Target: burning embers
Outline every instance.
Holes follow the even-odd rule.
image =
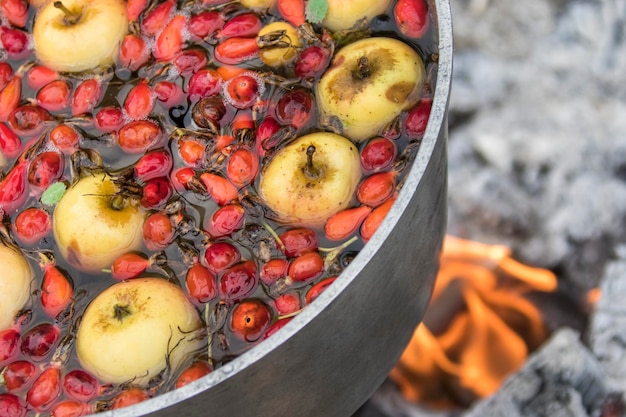
[[[416,330],[406,350],[390,375],[407,399],[435,407],[467,406],[476,399],[495,393],[507,376],[521,368],[530,353],[543,343],[548,335],[539,310],[524,296],[532,291],[554,292],[558,281],[552,272],[520,264],[511,257],[511,250],[504,246],[484,244],[448,236],[445,240],[440,269],[432,300],[423,322]]]

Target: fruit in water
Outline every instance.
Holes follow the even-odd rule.
[[[375,136],[378,131],[398,117],[402,111],[415,105],[419,100],[425,77],[424,64],[418,53],[402,41],[386,37],[373,37],[354,42],[339,50],[333,59],[330,68],[325,72],[316,88],[317,101],[320,112],[327,117],[335,117],[342,123],[344,135],[354,140],[359,141]]]
[[[0,243],[0,331],[9,328],[12,324],[17,312],[23,308],[29,298],[31,281],[34,277],[33,272],[28,262],[22,253],[15,248]]]
[[[115,194],[119,191],[110,175],[103,173],[83,177],[74,186],[70,187],[56,206],[53,217],[53,230],[55,239],[61,254],[73,267],[83,272],[96,273],[109,266],[117,257],[126,252],[139,249],[141,245],[144,216],[135,200],[123,198]]]
[[[39,61],[53,70],[65,72],[78,72],[111,65],[116,59],[120,44],[128,30],[128,21],[125,2],[121,0],[50,0],[38,13],[33,28],[33,38],[35,53]]]
[[[370,20],[374,17],[384,12],[390,4],[392,0],[353,0],[349,1],[341,0],[328,0],[328,10],[322,24],[333,31],[350,28],[354,26],[359,20],[364,19]]]
[[[282,222],[300,225],[319,225],[324,223],[329,217],[348,206],[361,176],[359,154],[356,146],[344,137],[328,132],[319,132],[303,136],[279,151],[269,162],[260,179],[259,194],[267,206],[277,214]]]
[[[298,36],[296,29],[288,23],[284,22],[273,22],[263,27],[258,34],[257,41],[260,47],[259,55],[262,61],[267,65],[274,67],[278,67],[286,65],[292,62],[295,58],[297,53],[302,46],[302,42]]]
[[[202,346],[202,341],[193,333],[202,326],[197,310],[190,302],[181,288],[161,278],[147,277],[116,283],[98,295],[88,306],[79,325],[76,341],[76,351],[81,365],[103,382],[122,383],[132,380],[134,384],[145,385],[169,365],[174,372],[185,360],[189,355]]]

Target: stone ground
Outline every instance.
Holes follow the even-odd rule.
[[[626,286],[626,102],[626,0],[452,0],[455,46],[455,59],[450,114],[449,163],[449,232],[488,243],[509,244],[520,261],[556,271],[564,290],[574,299],[580,299],[588,289],[600,285],[607,294]],[[592,319],[587,343],[578,353],[586,358],[588,346],[607,375],[607,391],[625,392],[626,381],[626,308],[614,308],[624,296],[603,297]],[[401,417],[430,415],[410,404],[405,404],[389,384],[385,384],[359,412],[358,417]],[[580,407],[566,415],[586,416],[593,411]],[[572,335],[565,329],[546,350]],[[544,415],[556,415],[544,410]]]

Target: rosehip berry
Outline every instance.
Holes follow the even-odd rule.
[[[69,125],[62,123],[52,128],[49,134],[49,139],[57,149],[65,154],[72,154],[79,146],[81,136],[75,128]]]
[[[48,111],[55,112],[60,112],[68,108],[70,104],[71,88],[68,82],[63,80],[56,80],[47,84],[38,91],[36,96],[37,104]]]
[[[200,70],[191,76],[188,85],[188,95],[190,100],[193,101],[197,100],[201,98],[214,96],[220,92],[222,80],[214,69],[207,69],[209,68]]]
[[[141,402],[146,400],[150,397],[146,391],[138,387],[131,387],[126,389],[119,393],[110,400],[110,405],[109,405],[111,409],[118,409],[130,406]]]
[[[312,79],[321,75],[330,63],[331,55],[330,51],[326,48],[317,45],[313,45],[306,48],[298,55],[294,61],[294,69],[297,76],[307,79]]]
[[[360,233],[363,240],[365,242],[369,241],[384,219],[387,214],[391,208],[392,204],[395,202],[396,196],[394,195],[382,204],[374,209],[365,219],[362,224],[360,229]]]
[[[190,17],[187,27],[193,41],[201,40],[215,33],[224,26],[224,21],[220,13],[216,11],[204,11]]]
[[[264,263],[259,274],[261,279],[265,284],[270,285],[274,284],[279,278],[283,278],[287,275],[289,266],[289,262],[285,259],[278,258],[274,258]]]
[[[44,359],[54,348],[59,340],[60,330],[55,326],[49,323],[40,323],[23,334],[21,340],[20,349],[22,353],[34,361],[38,362]]]
[[[142,191],[142,195],[140,202],[143,207],[150,209],[158,209],[163,207],[171,197],[173,194],[173,189],[169,182],[166,178],[155,178],[147,181],[144,185]]]
[[[263,336],[263,340],[264,340],[276,333],[279,330],[283,327],[290,321],[294,318],[292,317],[288,317],[283,319],[278,320],[274,323],[268,328]]]
[[[361,224],[372,210],[372,208],[364,205],[359,207],[345,209],[331,216],[325,224],[324,228],[325,236],[330,240],[336,241],[345,239],[356,232]]]
[[[205,229],[213,238],[217,238],[231,235],[233,233],[241,228],[243,224],[245,212],[241,205],[233,203],[234,204],[228,204],[218,208],[208,220]]]
[[[234,151],[229,157],[226,169],[228,177],[235,186],[242,187],[252,183],[256,177],[259,170],[259,161],[257,156],[249,149],[241,147]]]
[[[19,27],[24,27],[26,24],[28,16],[28,3],[24,0],[2,0],[0,3],[0,8],[5,16],[12,25]]]
[[[231,79],[226,82],[223,87],[224,96],[226,101],[238,109],[243,109],[250,108],[262,95],[265,90],[265,82],[254,72],[246,72]]]
[[[21,77],[17,76],[13,76],[6,84],[2,90],[0,90],[0,122],[5,122],[8,120],[9,116],[19,105],[21,98],[22,88]]]
[[[12,360],[16,354],[18,345],[19,344],[20,334],[19,329],[12,327],[7,329],[0,331],[0,367]]]
[[[417,39],[423,36],[429,28],[428,7],[425,0],[399,0],[394,7],[394,19],[401,33],[410,38]]]
[[[173,158],[169,151],[161,149],[149,152],[141,157],[133,167],[135,178],[144,182],[159,177],[167,177],[173,167]]]
[[[39,154],[31,161],[28,171],[28,182],[34,187],[44,190],[62,177],[64,170],[64,159],[61,153],[57,151],[47,151]]]
[[[154,95],[146,80],[141,80],[138,84],[133,87],[128,93],[123,106],[127,116],[132,119],[144,119],[150,115],[154,107]]]
[[[363,148],[360,155],[361,166],[366,173],[381,171],[390,168],[396,158],[397,152],[397,147],[394,141],[383,137],[378,137],[370,140]]]
[[[301,303],[300,296],[294,292],[290,292],[279,295],[274,301],[277,313],[280,315],[285,315],[289,314],[294,313],[301,309]]]
[[[114,260],[111,267],[112,278],[118,281],[135,278],[139,277],[151,264],[151,261],[143,255],[136,253],[129,252],[121,255]]]
[[[314,230],[306,228],[295,228],[282,233],[279,238],[283,245],[279,247],[287,257],[296,257],[302,254],[318,250],[319,244],[318,235]]]
[[[37,377],[28,391],[26,397],[28,404],[37,410],[43,411],[50,407],[53,403],[61,394],[61,387],[60,383],[61,377],[61,373],[59,368],[55,366],[43,369],[41,374]]]
[[[99,392],[100,386],[96,378],[85,370],[79,369],[74,369],[65,374],[63,378],[63,387],[66,394],[71,398],[78,401],[87,402],[93,399]]]
[[[177,389],[194,381],[206,375],[212,371],[211,366],[206,362],[202,361],[198,361],[193,363],[181,373],[179,377],[177,378],[175,386]]]
[[[206,249],[204,254],[204,258],[208,267],[215,272],[220,272],[239,262],[241,259],[241,253],[234,245],[228,242],[221,241],[210,244]]]
[[[396,185],[396,175],[392,170],[387,172],[381,172],[373,174],[363,180],[359,185],[356,192],[356,198],[361,204],[372,207],[376,207],[381,204],[394,194]]]
[[[128,34],[122,41],[120,48],[119,57],[120,65],[132,71],[136,71],[149,61],[150,57],[150,53],[144,39],[134,34]]]
[[[405,123],[405,134],[411,138],[418,138],[423,136],[426,129],[432,106],[432,100],[428,99],[424,99],[408,113]]]
[[[2,375],[4,379],[4,385],[9,392],[13,392],[20,391],[24,388],[28,387],[35,377],[36,376],[37,368],[33,363],[23,360],[19,360],[10,363],[5,366]],[[1,412],[0,415],[4,415]]]
[[[255,262],[251,260],[247,260],[233,266],[224,272],[220,279],[219,285],[220,295],[224,300],[236,302],[245,298],[254,292],[258,284],[257,270]]]
[[[130,154],[138,154],[143,153],[149,149],[158,145],[163,137],[163,133],[159,125],[149,120],[136,120],[126,124],[118,131],[118,144],[123,151]]]
[[[148,216],[144,222],[143,227],[143,239],[144,243],[148,249],[153,251],[162,250],[168,247],[173,240],[175,235],[175,230],[169,217],[159,211]]]
[[[10,64],[6,62],[0,62],[0,90],[2,90],[6,85],[13,75],[13,70]],[[39,86],[37,89],[42,86]]]
[[[258,56],[259,47],[255,38],[235,37],[233,38],[229,38],[219,43],[214,50],[214,56],[216,60],[223,64],[232,65],[236,65],[252,59]]]
[[[167,24],[156,40],[153,55],[158,61],[171,61],[182,51],[184,43],[183,33],[186,23],[186,17],[183,15],[177,15]]]
[[[306,305],[308,305],[314,300],[325,290],[335,281],[337,277],[333,276],[325,279],[317,283],[310,288],[307,292],[305,298]]]
[[[25,105],[15,108],[10,114],[8,118],[8,122],[13,131],[17,134],[23,136],[36,136],[42,133],[46,127],[45,122],[52,121],[53,117],[45,110],[37,105]]]
[[[21,398],[13,394],[9,393],[0,393],[0,414],[4,417],[25,417],[27,412],[27,407]]]
[[[178,147],[180,156],[183,162],[187,165],[191,167],[195,167],[200,165],[205,158],[206,152],[206,144],[199,140],[187,138],[183,138],[178,141]]]
[[[22,148],[22,143],[20,138],[4,123],[0,122],[0,151],[5,157],[12,158],[16,157],[21,152]]]
[[[238,191],[236,187],[225,178],[216,174],[205,172],[200,175],[200,179],[205,187],[209,196],[219,205],[224,205],[234,200],[238,197]]]
[[[102,94],[102,86],[100,81],[94,78],[90,78],[83,81],[75,88],[71,104],[72,114],[75,116],[87,113],[91,113],[95,107],[100,101]]]
[[[203,50],[199,49],[188,49],[183,51],[174,58],[173,62],[179,73],[184,76],[188,76],[205,67],[207,62],[207,58],[206,54]]]
[[[27,72],[26,77],[26,81],[28,86],[33,90],[38,90],[53,81],[58,80],[60,76],[58,72],[47,67],[43,65],[35,65]]]
[[[50,232],[52,223],[49,213],[42,208],[32,207],[24,210],[17,215],[14,222],[15,234],[19,241],[27,245],[33,245],[43,240]]]
[[[166,81],[159,81],[154,85],[153,90],[155,95],[159,102],[163,103],[163,106],[168,109],[179,104],[183,102],[185,95],[180,86],[174,82]]]
[[[234,37],[239,37],[248,38],[257,36],[262,27],[262,23],[259,17],[253,13],[243,13],[235,16],[228,20],[224,25],[218,36],[221,39],[226,39]]]
[[[153,36],[162,30],[170,20],[175,9],[176,3],[172,0],[166,0],[156,6],[146,13],[145,14],[141,22],[141,30],[143,34]]]
[[[189,296],[191,297],[200,303],[205,303],[215,298],[218,294],[217,285],[217,280],[215,274],[201,264],[195,263],[187,270],[185,281]]]
[[[80,417],[92,414],[95,411],[93,406],[90,404],[78,401],[69,400],[65,400],[57,403],[52,407],[51,412],[51,416],[56,417]]]
[[[311,281],[321,276],[324,271],[324,260],[318,252],[309,252],[297,257],[291,261],[288,271],[288,275],[293,281],[304,282]]]
[[[9,58],[16,61],[24,58],[29,55],[30,51],[28,47],[29,45],[28,36],[25,31],[15,28],[4,26],[0,26],[0,42],[3,46]]]
[[[243,301],[233,309],[230,323],[231,329],[236,336],[248,342],[253,342],[259,339],[263,334],[269,325],[271,318],[271,314],[267,306],[260,300],[253,299]]]
[[[96,114],[95,119],[95,127],[103,133],[108,133],[119,130],[124,124],[125,120],[123,112],[121,108],[113,106],[109,106],[101,108]]]
[[[276,116],[278,121],[286,125],[290,125],[296,128],[301,128],[307,124],[312,118],[313,104],[313,99],[310,93],[302,89],[297,89],[295,90],[291,90],[284,94],[278,101],[276,105]]]

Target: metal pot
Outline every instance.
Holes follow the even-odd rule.
[[[400,356],[415,328],[421,320],[429,300],[438,268],[438,261],[446,225],[447,171],[447,114],[452,68],[452,26],[448,0],[433,0],[431,5],[436,15],[439,41],[439,67],[433,105],[427,129],[414,163],[396,202],[375,235],[335,282],[310,305],[277,333],[236,359],[193,383],[130,407],[98,414],[99,417],[171,416],[280,417],[308,416],[345,417],[356,411],[372,394],[383,381]]]

